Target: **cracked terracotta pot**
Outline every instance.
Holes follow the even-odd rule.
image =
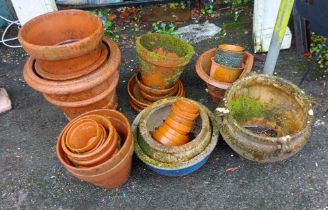
[[[126,182],[129,176],[131,171],[132,161],[132,156],[133,152],[134,144],[133,136],[131,132],[131,128],[128,119],[121,113],[115,110],[103,109],[98,110],[94,110],[83,114],[76,119],[70,122],[72,123],[78,119],[81,118],[87,117],[92,115],[104,117],[110,121],[114,128],[117,132],[121,139],[121,146],[113,156],[104,162],[94,166],[88,167],[78,167],[74,165],[69,161],[65,155],[64,151],[61,146],[61,140],[63,136],[64,130],[60,135],[57,142],[56,150],[58,158],[67,170],[74,176],[81,180],[106,188],[115,188],[120,186]]]
[[[137,81],[137,76],[135,75],[130,78],[130,79],[128,83],[129,102],[132,108],[138,112],[142,111],[143,109],[147,107],[154,102],[158,100],[162,99],[162,96],[156,97],[158,96],[149,96],[149,98],[143,96],[145,95],[140,92],[142,92],[140,87]],[[180,79],[177,83],[177,92],[173,95],[179,96],[183,96],[185,95],[185,91],[182,83]],[[168,96],[163,97],[166,98],[170,96]],[[172,89],[174,91],[175,91],[173,87]]]
[[[99,17],[89,12],[81,10],[63,10],[48,13],[35,17],[23,25],[18,34],[18,38],[25,51],[32,57],[38,60],[55,61],[76,58],[89,53],[98,48],[103,36],[103,24]]]
[[[136,47],[137,52],[139,60],[140,67],[141,77],[143,84],[149,87],[156,89],[167,89],[173,87],[179,79],[186,65],[188,64],[194,53],[193,47],[187,43],[179,39],[169,35],[160,34],[156,33],[149,33],[141,36],[137,38]]]
[[[210,95],[212,100],[216,103],[218,103],[223,99],[226,88],[227,90],[232,84],[233,83],[228,83],[216,81],[216,80],[210,77],[211,59],[215,54],[215,48],[213,48],[209,50],[200,55],[196,62],[196,72],[201,79],[206,82],[209,94]],[[243,78],[244,77],[251,71],[253,64],[254,57],[249,52],[245,52],[244,54],[244,58],[243,62],[244,66],[244,69],[239,78]]]
[[[32,57],[28,59],[24,67],[24,78],[31,87],[43,93],[47,100],[62,109],[63,109],[66,115],[69,119],[73,119],[80,114],[94,109],[105,108],[115,108],[117,105],[116,89],[119,79],[118,70],[121,58],[121,53],[116,43],[106,38],[105,37],[104,42],[110,53],[105,63],[95,71],[91,73],[76,79],[64,81],[53,81],[45,79],[36,74],[34,66],[35,61]]]
[[[281,78],[267,75],[252,75],[237,81],[227,91],[224,99],[225,103],[221,107],[229,110],[228,114],[218,107],[217,111],[218,119],[223,122],[220,128],[220,132],[225,140],[231,148],[241,156],[247,159],[263,163],[268,162],[272,162],[287,159],[300,151],[307,142],[309,138],[311,130],[311,124],[313,120],[313,112],[309,98],[294,84]]]
[[[163,121],[170,113],[172,103],[181,98],[179,97],[172,97],[156,102],[140,113],[135,119],[132,125],[132,130],[135,137],[135,151],[138,157],[152,170],[157,173],[168,176],[181,176],[189,174],[198,169],[204,164],[215,147],[218,139],[218,125],[212,113],[204,106],[195,101],[189,100],[193,103],[197,104],[200,108],[200,116],[196,121],[196,125],[194,129],[195,134],[195,138],[186,144],[179,146],[166,146],[161,144],[151,137],[150,131],[161,125]]]

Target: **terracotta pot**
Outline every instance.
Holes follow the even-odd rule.
[[[196,67],[196,72],[201,79],[206,82],[208,89],[210,95],[213,101],[217,103],[221,101],[224,96],[224,94],[225,90],[229,88],[232,84],[233,83],[228,83],[216,81],[216,80],[210,77],[211,59],[215,54],[215,48],[213,48],[209,50],[200,55],[198,59],[197,60],[195,67]],[[253,57],[249,52],[245,52],[243,64],[244,64],[244,70],[241,74],[239,78],[243,78],[244,77],[251,71],[253,64]]]
[[[136,48],[139,59],[141,76],[143,84],[149,87],[156,89],[167,89],[173,87],[179,79],[180,76],[183,71],[185,66],[188,64],[194,53],[193,47],[187,43],[179,39],[172,36],[168,35],[153,33],[149,33],[141,36],[137,38]]]
[[[28,54],[36,59],[54,61],[75,58],[89,53],[98,48],[103,36],[103,25],[101,20],[95,15],[89,12],[78,10],[63,10],[61,11],[51,12],[35,17],[23,25],[18,34],[18,38],[23,48]]]
[[[80,179],[94,184],[102,187],[109,188],[114,188],[119,186],[126,182],[129,176],[131,170],[133,149],[134,147],[134,143],[129,122],[127,118],[123,114],[119,112],[114,110],[104,109],[94,110],[83,114],[79,117],[83,117],[91,115],[99,115],[107,118],[111,123],[117,132],[120,136],[122,140],[122,144],[120,148],[111,158],[104,162],[95,166],[89,167],[77,167],[73,165],[65,158],[65,154],[61,146],[60,140],[63,135],[63,131],[60,135],[58,139],[56,149],[57,155],[60,161],[69,172],[74,176]]]
[[[193,141],[181,146],[167,146],[160,144],[153,139],[152,141],[164,150],[166,151],[161,154],[163,155],[158,154],[155,159],[150,155],[149,150],[145,150],[141,145],[142,139],[140,139],[141,133],[139,133],[147,130],[141,129],[141,126],[147,124],[148,127],[152,125],[156,126],[162,122],[159,121],[169,114],[171,104],[179,98],[176,97],[173,97],[156,102],[139,114],[135,119],[132,125],[132,129],[135,137],[135,151],[137,156],[152,170],[157,173],[168,176],[181,176],[189,174],[200,168],[204,164],[215,147],[218,139],[218,126],[211,112],[204,106],[194,101],[192,102],[199,104],[201,117],[197,120],[204,126],[201,126],[203,135],[199,133]],[[190,145],[193,148],[200,145],[206,138],[207,142],[200,151],[186,159],[173,161],[173,157],[173,155],[176,155],[176,159],[179,155],[184,156],[180,153],[190,153]],[[171,161],[162,161],[162,158],[167,158],[171,154],[172,159],[167,159]],[[150,136],[149,131],[147,131],[146,133]],[[157,121],[157,125],[153,124]],[[202,121],[203,117],[205,121]],[[208,121],[210,117],[211,121]]]
[[[222,127],[220,127],[220,131],[224,139],[233,150],[243,157],[247,159],[259,162],[272,162],[286,159],[292,156],[302,149],[308,140],[311,132],[311,124],[313,120],[313,112],[311,102],[304,92],[292,83],[281,78],[267,75],[253,75],[237,81],[229,88],[225,95],[225,103],[224,107],[229,109],[229,114],[223,114],[217,111],[218,118],[222,123]]]
[[[217,49],[214,57],[214,61],[219,64],[223,66],[225,66],[233,68],[241,68],[242,66],[243,58],[243,54],[244,48],[241,47],[236,45],[222,44],[223,45],[219,45]]]
[[[24,78],[31,87],[43,93],[47,100],[64,110],[66,116],[71,119],[84,112],[101,108],[113,108],[117,105],[116,101],[116,87],[118,83],[118,68],[120,64],[121,56],[120,51],[116,43],[110,40],[105,38],[104,42],[110,52],[110,55],[105,63],[97,70],[89,74],[76,79],[64,81],[53,81],[42,78],[35,73],[34,64],[34,59],[30,58],[24,66]]]
[[[216,63],[212,57],[211,59],[212,63],[210,73],[211,78],[212,78],[220,82],[231,83],[237,80],[240,76],[243,70],[243,68],[235,68],[229,67]]]
[[[206,148],[210,141],[211,132],[208,131],[211,129],[207,111],[205,110],[203,106],[196,102],[192,101],[193,103],[197,103],[200,107],[200,116],[196,120],[192,132],[194,134],[194,138],[187,143],[180,146],[173,147],[164,145],[156,141],[152,136],[152,132],[162,125],[164,120],[170,115],[171,109],[171,105],[181,97],[172,97],[170,98],[161,100],[153,104],[146,109],[142,113],[141,120],[139,121],[138,142],[139,145],[146,154],[152,158],[162,162],[169,163],[173,163],[185,161],[189,160],[194,157]],[[174,135],[182,135],[175,131]]]
[[[73,126],[71,128],[67,135],[68,137],[65,141],[66,146],[68,147],[70,151],[77,153],[80,153],[88,151],[94,148],[98,143],[101,139],[103,135],[103,129],[100,127],[96,121],[89,119],[84,119],[86,120],[81,120]]]
[[[108,57],[108,51],[107,46],[102,43],[101,45],[92,52],[82,56],[75,58],[63,60],[56,61],[52,61],[36,60],[35,65],[35,70],[37,74],[46,79],[60,81],[78,78],[91,72],[97,70],[100,66],[104,64]]]
[[[128,83],[128,90],[129,98],[129,102],[132,108],[138,112],[139,112],[150,105],[151,104],[157,99],[160,100],[160,97],[154,97],[146,98],[145,99],[144,94],[140,93],[142,92],[139,85],[138,84],[136,75],[135,75],[131,77]],[[180,96],[184,96],[185,94],[184,88],[182,83],[180,79],[177,83],[177,87],[178,89],[176,93],[173,95]],[[168,96],[164,97],[167,98]],[[148,99],[153,99],[151,100]]]

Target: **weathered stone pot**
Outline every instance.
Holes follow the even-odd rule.
[[[78,10],[64,10],[60,11],[52,12],[35,17],[23,25],[18,34],[18,38],[23,48],[28,54],[36,59],[41,60],[55,61],[75,58],[89,53],[98,48],[103,36],[103,28],[102,21],[95,15],[89,12]]]
[[[243,59],[243,54],[244,48],[241,47],[236,45],[222,44],[220,45],[219,45],[217,49],[214,57],[214,61],[219,64],[223,66],[225,66],[233,68],[240,68],[242,67]]]
[[[173,97],[156,102],[139,114],[134,121],[132,125],[132,130],[135,137],[135,151],[138,157],[153,171],[160,174],[170,176],[181,176],[189,174],[200,168],[208,159],[211,153],[215,147],[218,139],[218,126],[211,112],[204,106],[194,101],[192,103],[197,103],[200,107],[200,117],[196,122],[197,125],[202,125],[202,129],[199,126],[194,128],[197,133],[196,138],[188,143],[181,146],[170,147],[160,144],[154,140],[148,132],[142,132],[142,135],[148,135],[148,139],[152,141],[152,146],[157,144],[158,154],[161,152],[165,155],[160,155],[156,157],[170,162],[160,161],[150,156],[149,150],[144,151],[143,149],[146,144],[141,147],[142,143],[146,139],[138,138],[141,136],[140,127],[147,127],[146,118],[150,120],[152,115],[157,114],[156,118],[162,119],[168,115],[170,111],[170,105],[181,97]],[[198,147],[198,149],[191,151],[194,147]],[[157,116],[160,112],[163,116]],[[154,110],[164,110],[159,112],[158,112]],[[172,158],[167,158],[170,154]],[[158,126],[161,122],[157,121]],[[177,161],[178,158],[182,161]]]
[[[309,139],[313,114],[310,101],[304,93],[297,86],[286,80],[277,77],[265,75],[253,75],[237,81],[229,88],[225,95],[225,107],[229,109],[229,114],[222,114],[219,108],[217,114],[222,122],[220,131],[224,139],[232,149],[244,158],[262,163],[283,160],[288,158],[300,151]]]
[[[82,114],[79,118],[85,117],[91,115],[96,115],[106,117],[111,123],[119,135],[121,139],[121,146],[115,154],[106,161],[100,164],[90,167],[78,167],[74,165],[69,161],[64,152],[61,146],[61,140],[64,130],[59,136],[56,147],[57,156],[60,161],[64,166],[71,174],[79,179],[102,187],[109,188],[113,188],[118,187],[127,181],[131,171],[133,149],[134,147],[134,142],[132,133],[130,125],[127,118],[123,114],[119,112],[114,110],[104,109],[94,110],[87,113]],[[73,123],[76,119],[70,123]]]
[[[160,34],[156,33],[149,33],[141,36],[137,38],[136,48],[139,59],[141,76],[143,84],[149,87],[157,89],[166,89],[174,86],[178,80],[184,69],[187,64],[188,64],[194,53],[193,47],[187,43],[179,39],[169,35]],[[160,49],[163,51],[168,52],[167,54],[160,54],[155,50]],[[170,54],[174,54],[176,56],[170,56]]]
[[[215,54],[215,48],[213,48],[209,50],[200,55],[198,59],[197,60],[195,67],[196,67],[196,72],[201,79],[206,82],[208,89],[208,91],[212,99],[215,103],[218,103],[223,99],[225,91],[228,88],[232,85],[232,83],[228,83],[216,81],[216,80],[210,77],[210,73],[211,65],[212,64],[211,59]],[[244,77],[251,71],[253,64],[254,57],[249,52],[245,52],[244,57],[243,63],[244,65],[244,69],[239,78],[243,78]]]
[[[118,70],[121,58],[121,53],[116,43],[110,40],[105,38],[104,41],[110,53],[105,63],[100,68],[93,72],[77,79],[62,81],[53,81],[42,78],[36,73],[34,67],[35,61],[32,57],[28,59],[24,67],[24,78],[31,87],[43,93],[47,100],[62,109],[63,109],[66,115],[70,119],[72,119],[80,114],[94,109],[105,108],[115,108],[117,105],[116,89],[119,79]]]
[[[146,95],[141,93],[142,91],[137,81],[137,76],[135,75],[130,78],[130,79],[128,83],[129,102],[132,108],[138,112],[142,111],[143,109],[147,107],[154,102],[158,100],[162,99],[162,96],[151,96],[148,98],[143,96]],[[182,83],[180,79],[177,83],[177,90],[175,94],[173,95],[178,96],[185,96],[185,91]],[[164,97],[165,98],[169,97],[170,93],[169,95]]]

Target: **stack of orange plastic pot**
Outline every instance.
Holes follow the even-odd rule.
[[[159,128],[154,131],[153,137],[159,142],[164,145],[171,146],[179,146],[185,144],[190,140],[188,135],[191,131],[193,129],[194,121],[199,115],[199,108],[194,104],[186,100],[180,99],[172,104],[172,109],[170,113],[163,124]]]
[[[127,118],[118,111],[106,109],[102,109],[85,113],[70,122],[63,130],[58,138],[56,150],[59,160],[70,173],[79,179],[106,188],[114,188],[119,186],[126,182],[130,174],[132,162],[133,146],[134,142],[129,122]]]
[[[47,101],[62,109],[68,119],[72,119],[85,112],[96,109],[103,108],[110,108],[115,109],[117,105],[116,89],[119,79],[118,69],[121,61],[121,55],[120,50],[115,42],[103,37],[103,27],[102,22],[97,16],[85,11],[77,10],[63,10],[42,15],[35,18],[23,25],[19,33],[19,41],[27,53],[31,56],[27,61],[24,67],[24,78],[29,85],[36,90],[42,92]]]

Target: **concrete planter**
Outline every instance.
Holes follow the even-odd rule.
[[[310,135],[313,113],[310,100],[305,95],[297,86],[283,79],[277,77],[265,75],[252,75],[234,83],[226,93],[224,98],[225,104],[224,106],[229,109],[229,114],[223,114],[217,111],[218,118],[222,123],[220,130],[221,135],[231,148],[241,156],[247,159],[263,163],[268,162],[272,162],[286,159],[292,156],[302,149],[308,140]]]

